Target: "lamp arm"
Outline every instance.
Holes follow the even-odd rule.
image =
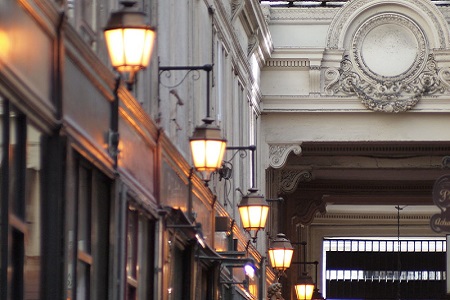
[[[256,147],[255,145],[251,145],[249,146],[230,146],[226,147],[226,150],[237,150],[232,156],[230,160],[231,161],[237,153],[242,152],[246,154],[247,154],[246,151],[251,151],[251,162],[252,182],[252,186],[251,184],[252,189],[257,187],[256,186],[255,181],[256,183],[255,173],[255,155]],[[246,156],[242,156],[240,157],[244,157]]]
[[[158,66],[158,87],[162,85],[168,88],[172,88],[178,86],[183,83],[189,73],[197,71],[202,70],[207,72],[207,91],[206,119],[210,119],[210,73],[212,70],[212,64],[206,64],[202,66]],[[169,72],[168,78],[170,75],[170,71],[188,71],[185,75],[179,82],[172,86],[167,86],[162,83],[161,79],[161,75],[165,72]],[[199,77],[199,75],[194,77],[194,80],[197,80]]]
[[[207,95],[206,118],[209,119],[210,117],[210,73],[212,70],[212,65],[210,64],[206,64],[202,66],[159,66],[159,70],[158,83],[160,86],[161,82],[161,77],[162,73],[166,72],[175,71],[188,71],[185,76],[181,79],[182,80],[173,86],[170,86],[170,88],[175,87],[181,84],[187,77],[187,76],[190,72],[202,70],[207,72]],[[197,76],[195,80],[199,79],[198,78]]]

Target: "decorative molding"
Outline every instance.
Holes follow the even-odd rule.
[[[351,55],[356,67],[367,79],[379,82],[386,81],[404,81],[409,82],[423,69],[426,62],[427,54],[427,43],[424,34],[416,23],[412,22],[410,19],[395,13],[386,13],[376,16],[363,23],[358,29],[353,38]],[[367,43],[376,50],[383,50],[379,47],[390,47],[389,51],[394,52],[396,58],[402,56],[402,60],[410,66],[399,66],[401,71],[396,70],[390,74],[379,74],[368,65],[367,60],[372,59],[371,54],[364,54],[363,47]],[[382,37],[376,34],[370,34],[376,30],[381,30],[383,35],[388,36],[386,45],[378,45],[373,41],[371,45],[367,40],[371,39],[379,42]],[[402,35],[407,37],[402,40]],[[413,50],[408,51],[408,48],[413,48]]]
[[[265,22],[268,24],[270,22],[271,16],[271,12],[270,5],[267,5],[261,4],[261,10],[264,17]]]
[[[302,152],[310,156],[312,155],[317,156],[365,156],[370,154],[370,156],[384,156],[388,154],[396,156],[404,155],[406,146],[408,149],[409,156],[444,156],[450,154],[450,142],[437,141],[433,142],[418,142],[398,143],[392,142],[388,143],[384,142],[372,142],[369,144],[362,144],[358,142],[323,142],[319,143],[311,142],[302,142]]]
[[[277,67],[288,68],[292,68],[309,67],[309,60],[305,59],[284,59],[286,58],[280,59],[276,59],[272,58],[272,59],[267,60],[265,68],[266,67],[273,67],[273,68]]]
[[[381,220],[388,221],[392,221],[391,225],[392,224],[396,224],[398,216],[396,215],[380,213],[376,213],[368,214],[370,213],[363,214],[359,213],[349,214],[351,213],[346,214],[330,213],[324,213],[315,216],[315,221],[322,220],[347,220],[345,221],[354,220],[372,220],[378,223]],[[402,220],[421,221],[427,222],[431,219],[429,214],[425,215],[413,215],[403,215],[399,218]]]
[[[258,29],[249,37],[248,41],[248,45],[247,54],[249,58],[252,55],[259,45],[259,37],[258,39],[259,34],[259,30]]]
[[[271,7],[270,10],[270,21],[289,21],[304,22],[305,20],[310,21],[325,21],[330,22],[335,16],[338,12],[340,8],[317,8],[312,9],[308,8],[275,8]]]
[[[381,13],[370,18],[358,27],[352,39],[350,55],[346,55],[342,61],[340,69],[330,68],[324,71],[325,87],[325,93],[329,95],[342,94],[350,96],[357,96],[369,110],[393,113],[403,112],[411,109],[419,102],[422,97],[438,93],[444,93],[449,86],[448,81],[450,77],[448,67],[439,71],[433,55],[428,55],[428,46],[425,34],[418,25],[410,19],[398,13]],[[373,47],[377,47],[376,42],[382,38],[381,32],[389,32],[388,37],[396,40],[389,51],[402,58],[398,63],[385,71],[371,69],[378,68],[379,62],[374,58]],[[356,1],[355,9],[369,1]],[[363,47],[367,44],[371,47],[370,51]],[[405,37],[402,41],[398,41],[398,37]]]
[[[422,19],[416,21],[431,22],[425,26],[418,26],[422,28],[429,27],[432,31],[436,33],[437,45],[432,47],[436,49],[446,49],[448,46],[448,37],[446,36],[448,31],[448,26],[444,18],[440,17],[442,14],[436,6],[429,1],[417,0],[358,0],[356,1],[350,1],[340,10],[331,23],[327,39],[327,48],[332,49],[339,49],[342,45],[343,31],[348,29],[349,25],[354,22],[359,15],[371,9],[373,10],[373,14],[380,14],[380,6],[389,5],[389,10],[387,7],[385,12],[398,12],[407,15],[408,11],[415,13],[419,11],[423,15]],[[397,10],[393,8],[393,5],[398,6]]]
[[[294,152],[295,153],[293,154],[300,155],[302,151],[300,145],[302,144],[270,144],[269,147],[269,160],[270,166],[276,169],[283,167],[286,162],[288,156],[290,152]]]
[[[281,170],[281,172],[277,172],[275,176],[275,180],[278,187],[277,194],[282,194],[291,193],[295,191],[297,187],[300,182],[308,182],[312,180],[313,176],[310,170]]]
[[[244,0],[232,0],[231,3],[231,9],[232,7],[231,16],[231,21],[233,22],[235,21],[239,14],[242,10],[244,6],[245,2]]]
[[[295,207],[293,216],[295,223],[299,223],[303,225],[307,225],[312,223],[315,217],[318,213],[322,214],[326,213],[326,206],[324,201],[319,197],[311,197],[313,198],[304,199],[298,203]]]
[[[429,54],[424,69],[419,72],[407,77],[411,79],[405,82],[401,75],[391,80],[385,77],[384,80],[376,78],[370,78],[370,80],[364,80],[364,70],[357,70],[347,55],[344,58],[341,63],[341,67],[338,72],[335,68],[331,68],[325,71],[325,77],[328,82],[325,88],[325,92],[330,95],[339,94],[344,94],[350,96],[357,96],[366,107],[371,110],[392,113],[404,112],[413,108],[423,96],[429,96],[435,94],[443,94],[448,91],[450,84],[450,68],[446,67],[439,70],[433,54]]]

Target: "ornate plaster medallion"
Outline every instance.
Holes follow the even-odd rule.
[[[329,82],[325,87],[325,92],[332,95],[339,94],[356,95],[369,110],[393,113],[403,112],[412,109],[420,100],[423,96],[447,92],[450,86],[450,68],[446,67],[439,69],[434,55],[430,50],[426,37],[420,27],[408,17],[395,13],[390,12],[376,15],[362,23],[355,32],[351,41],[351,48],[343,58],[340,69],[330,68],[325,71],[325,80]]]
[[[409,19],[398,14],[390,13],[385,13],[371,18],[360,26],[354,36],[352,44],[352,57],[355,63],[355,66],[368,81],[410,81],[419,74],[424,67],[426,62],[427,53],[426,40],[423,33],[417,25]]]

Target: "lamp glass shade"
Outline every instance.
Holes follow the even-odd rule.
[[[155,32],[148,28],[116,28],[114,29],[104,30],[105,38],[112,66],[121,73],[134,73],[141,69],[146,68],[149,63],[153,47],[155,36]]]
[[[298,300],[311,300],[312,298],[315,286],[313,282],[312,281],[311,277],[307,276],[302,276],[298,281],[295,286],[296,296]]]
[[[144,13],[133,8],[136,2],[132,1],[122,1],[123,8],[117,11],[112,13],[104,30],[105,39],[112,66],[125,77],[128,82],[132,82],[134,78],[134,74],[139,70],[147,67],[150,61],[156,33],[152,27],[146,24]]]
[[[211,124],[210,121],[203,121],[206,123],[197,127],[194,131],[193,135],[190,140],[190,145],[194,167],[197,171],[201,172],[204,181],[209,181],[210,179],[211,173],[217,170],[221,167],[226,147],[226,140],[221,137],[220,128]]]
[[[284,234],[279,233],[276,238],[272,242],[270,247],[268,250],[268,254],[272,268],[276,270],[283,271],[289,268],[290,266],[294,250],[290,241],[286,238]]]
[[[241,218],[243,228],[247,231],[257,231],[264,228],[266,223],[269,210],[269,206],[262,195],[257,194],[257,189],[250,189],[248,194],[243,197],[238,207]]]

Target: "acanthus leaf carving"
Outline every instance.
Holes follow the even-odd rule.
[[[326,211],[326,207],[325,203],[321,197],[316,196],[303,199],[299,204],[295,207],[293,216],[295,219],[295,221],[303,225],[311,224],[314,219],[315,215],[319,212],[323,215]]]
[[[369,81],[362,79],[360,75],[355,71],[352,61],[345,55],[338,73],[333,67],[325,71],[325,78],[329,81],[325,89],[326,93],[332,95],[341,93],[350,96],[357,96],[366,107],[371,110],[392,113],[404,112],[413,108],[420,100],[424,96],[440,93],[445,93],[450,87],[450,68],[446,67],[438,70],[436,62],[433,54],[429,54],[427,60],[424,70],[413,80],[409,82],[400,80],[375,80]]]
[[[281,170],[278,178],[279,180],[278,189],[279,187],[278,194],[291,193],[295,191],[300,181],[301,182],[310,182],[313,178],[311,171],[307,170]]]
[[[277,169],[283,167],[286,162],[288,156],[290,152],[294,152],[294,154],[299,155],[302,153],[302,148],[301,150],[300,144],[273,144],[269,145],[269,160],[270,166]]]

